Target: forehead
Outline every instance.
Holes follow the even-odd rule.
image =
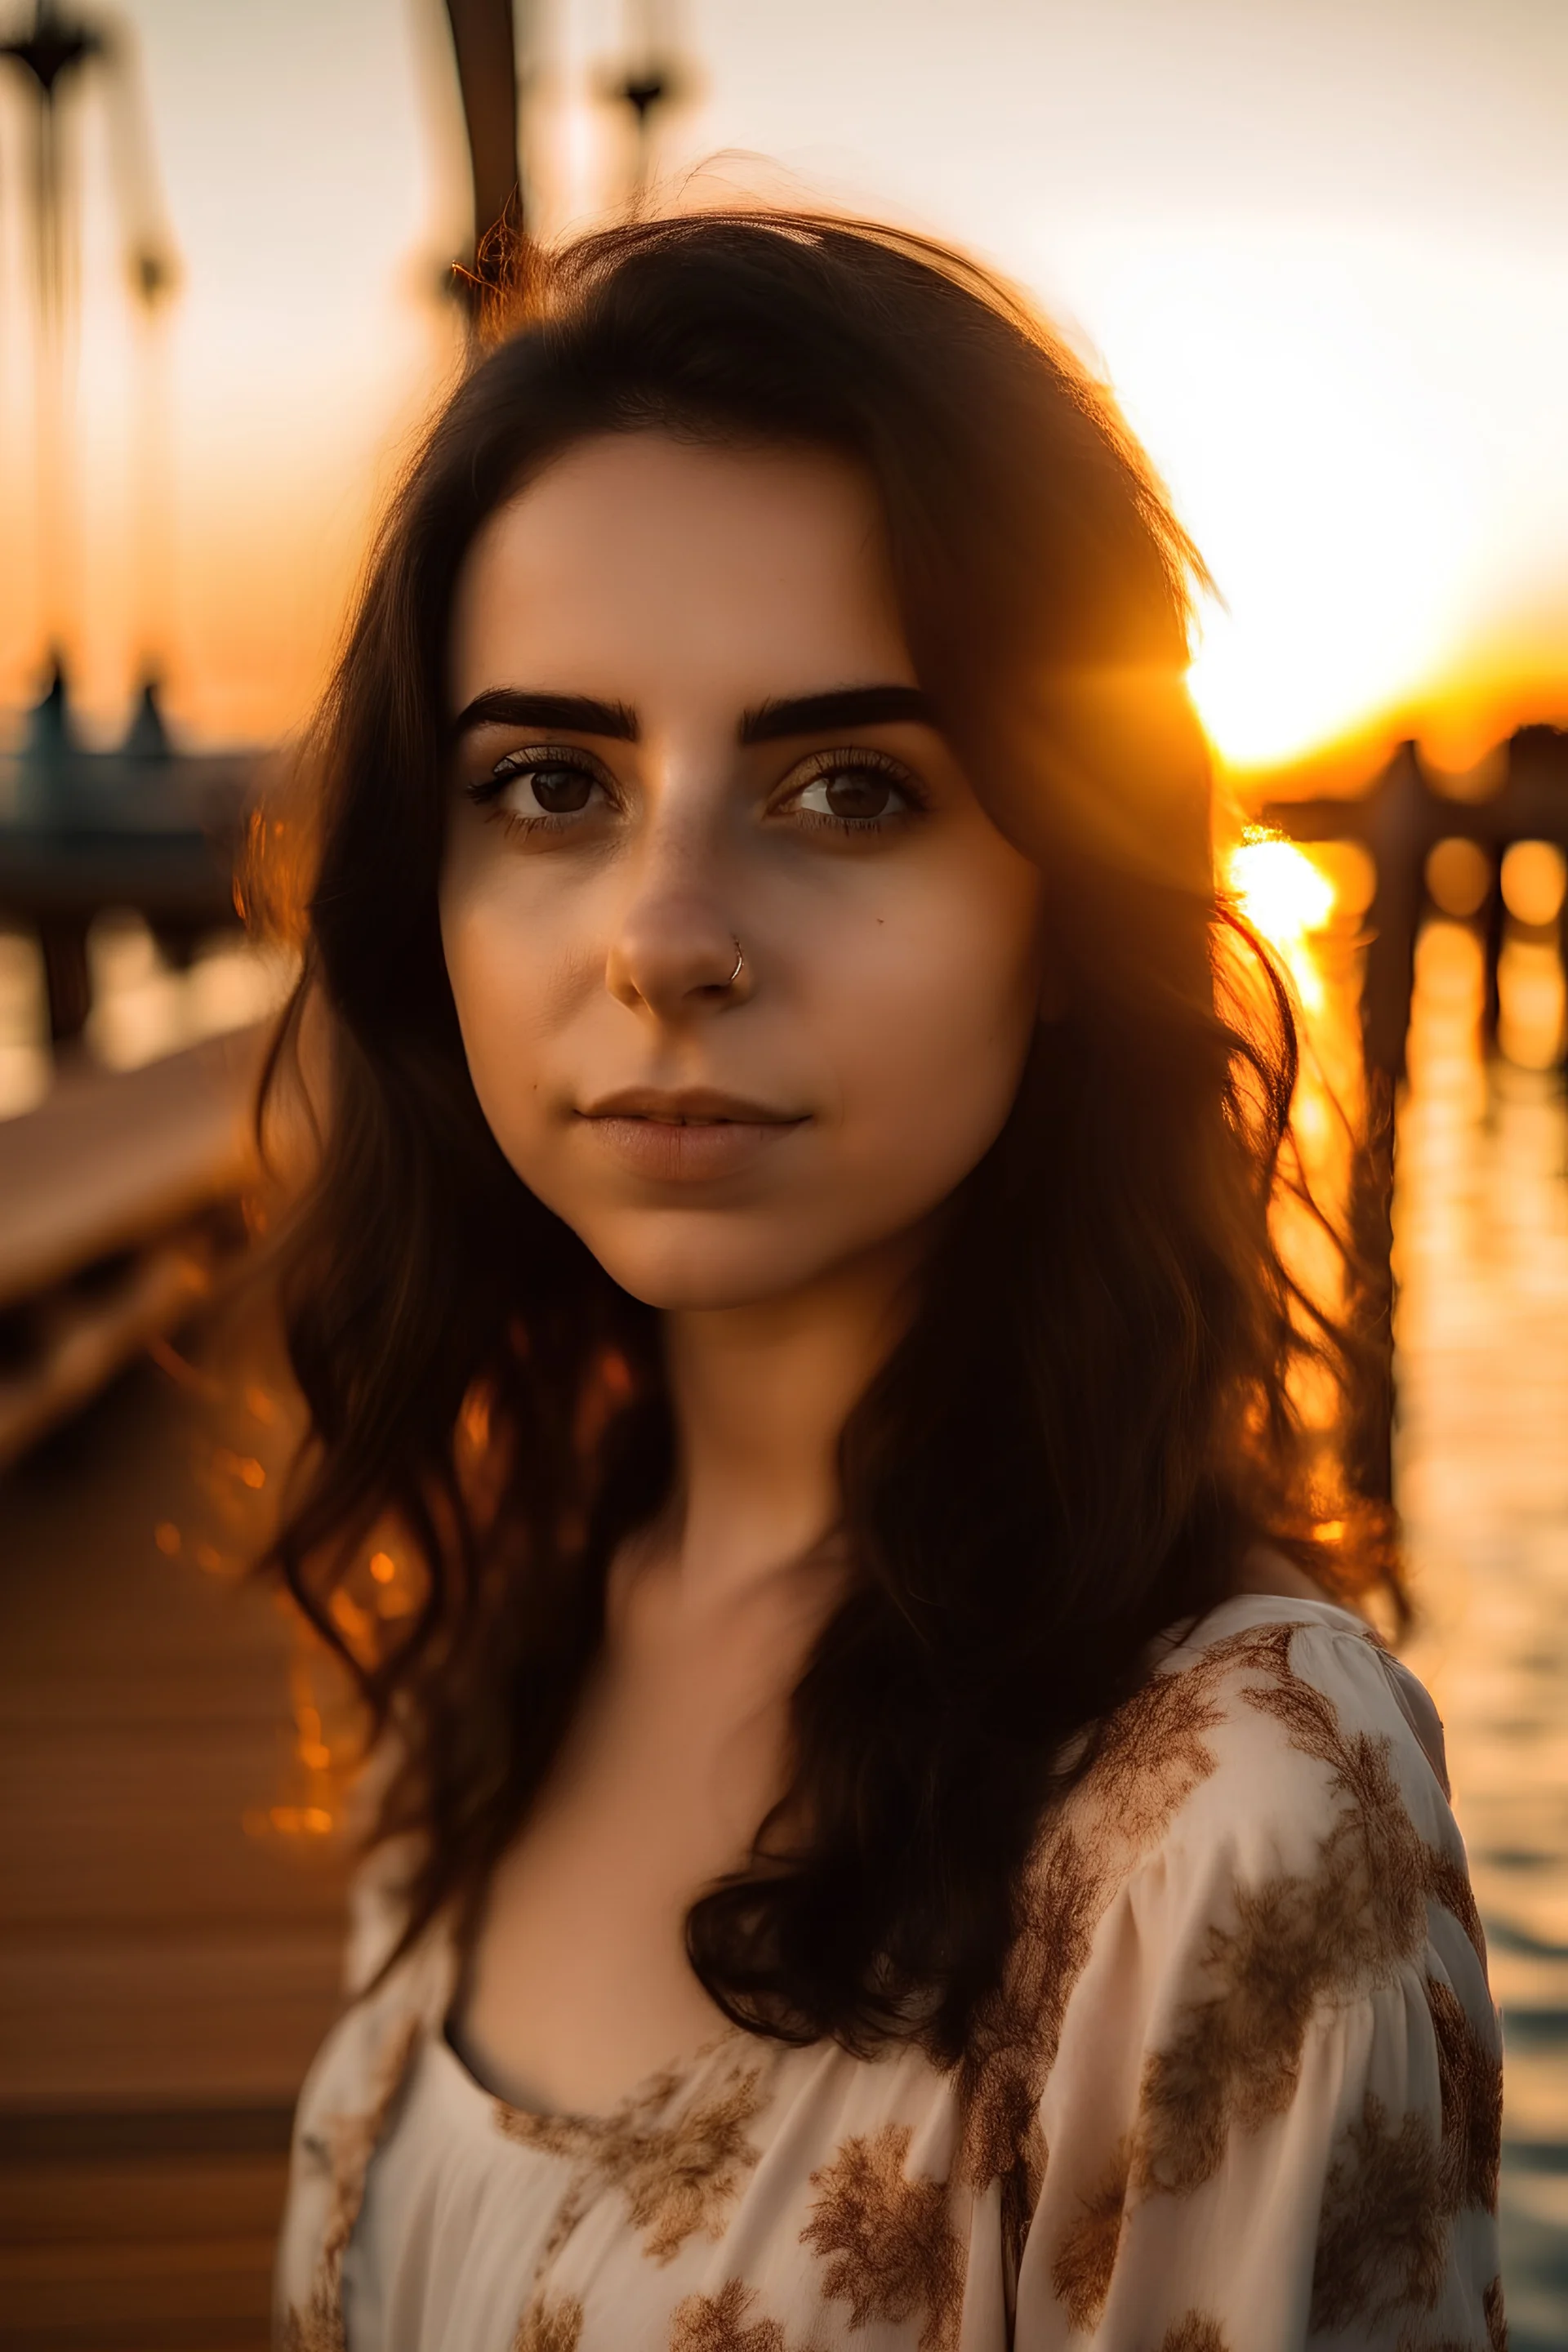
[[[606,691],[634,701],[679,683],[701,681],[749,699],[846,682],[866,672],[884,680],[914,680],[891,581],[880,510],[871,482],[847,460],[812,449],[712,447],[651,432],[597,437],[571,448],[488,520],[469,552],[454,599],[450,671],[454,705],[502,683]]]

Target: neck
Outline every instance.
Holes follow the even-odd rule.
[[[839,1518],[837,1448],[845,1420],[901,1334],[920,1245],[906,1235],[781,1298],[732,1308],[669,1311],[666,1318],[667,1361],[681,1463],[680,1511],[674,1540],[680,1580],[692,1601],[723,1601],[819,1547]]]

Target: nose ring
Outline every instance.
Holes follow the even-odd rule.
[[[735,949],[735,964],[724,985],[727,989],[733,987],[740,975],[744,964],[743,951],[737,937],[733,941]]]

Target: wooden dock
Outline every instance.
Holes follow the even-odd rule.
[[[197,1045],[137,1069],[115,1074],[79,1059],[62,1070],[42,1106],[0,1125],[0,1469],[85,1402],[143,1346],[181,1321],[225,1280],[245,1239],[236,1203],[255,1166],[249,1108],[264,1044],[265,1029],[253,1028]]]
[[[194,1370],[145,1360],[0,1486],[0,2349],[5,2352],[232,2352],[268,2342],[269,2275],[292,2104],[306,2063],[340,2003],[344,1864],[332,1837],[303,1833],[295,1635],[273,1600],[239,1573],[258,1487],[273,1477],[288,1442],[261,1318]]]

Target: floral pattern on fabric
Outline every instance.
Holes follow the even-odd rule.
[[[681,2088],[682,2069],[663,2073],[606,2119],[539,2116],[497,2102],[497,2122],[504,2137],[559,2158],[570,2168],[572,2185],[563,2201],[553,2238],[562,2242],[575,2225],[587,2200],[611,2187],[620,2190],[647,2256],[666,2264],[696,2231],[716,2240],[722,2235],[726,2214],[758,2155],[745,2130],[762,2105],[761,2086],[766,2070],[746,2043],[727,2039],[732,2061],[718,2083],[680,2106],[670,2122],[658,2120]]]
[[[1501,2352],[1508,2339],[1495,2251],[1501,2067],[1480,1931],[1423,1696],[1371,1634],[1342,1611],[1251,1594],[1226,1604],[1156,1662],[1142,1689],[1100,1729],[1087,1771],[1044,1828],[1025,1877],[1020,1928],[1001,1985],[955,2068],[910,2042],[866,2062],[827,2044],[789,2050],[732,2032],[599,2117],[531,2116],[489,2099],[443,2048],[398,2106],[396,2042],[342,2027],[303,2104],[280,2296],[285,2352],[1298,2352],[1323,2339],[1338,2352]],[[361,2342],[342,2262],[352,2238],[354,2266],[376,2280],[377,2328]]]
[[[826,2259],[822,2283],[826,2296],[850,2305],[849,2326],[861,2329],[873,2320],[919,2323],[918,2352],[944,2352],[954,2339],[962,2294],[963,2252],[948,2215],[946,2182],[908,2177],[904,2165],[912,2133],[909,2126],[889,2126],[870,2141],[855,2136],[842,2144],[831,2163],[810,2175],[815,2199],[801,2241]]]
[[[1213,1646],[1185,1678],[1199,1690],[1218,1667],[1227,1669],[1231,1703],[1274,1720],[1294,1752],[1326,1769],[1327,1818],[1306,1868],[1275,1869],[1222,1890],[1174,1976],[1183,1988],[1165,2032],[1145,2052],[1132,2126],[1102,2180],[1081,2189],[1054,2246],[1051,2288],[1074,2328],[1094,2329],[1108,2311],[1127,2234],[1129,2203],[1162,2197],[1191,2200],[1271,2123],[1289,2128],[1310,2035],[1353,2005],[1393,1987],[1420,1987],[1439,2090],[1437,2108],[1391,2116],[1371,2088],[1331,2139],[1321,2194],[1305,2333],[1362,2330],[1374,2342],[1392,2326],[1436,2312],[1452,2278],[1456,2219],[1467,2209],[1495,2214],[1501,2110],[1500,2052],[1489,2001],[1474,2021],[1448,1981],[1425,1969],[1430,1902],[1447,1911],[1472,1950],[1480,1939],[1469,1887],[1453,1853],[1429,1845],[1417,1831],[1399,1780],[1392,1734],[1344,1723],[1331,1696],[1293,1665],[1294,1629],[1286,1624]],[[1191,1760],[1171,1757],[1153,1779],[1191,1778]]]
[[[753,2315],[758,2298],[756,2292],[732,2278],[725,2283],[716,2297],[695,2294],[677,2307],[668,2341],[668,2352],[795,2352],[779,2320]],[[813,2347],[802,2347],[799,2352],[813,2352]]]
[[[557,2302],[537,2302],[531,2305],[521,2319],[510,2352],[578,2352],[584,2322],[582,2304],[569,2298]]]

